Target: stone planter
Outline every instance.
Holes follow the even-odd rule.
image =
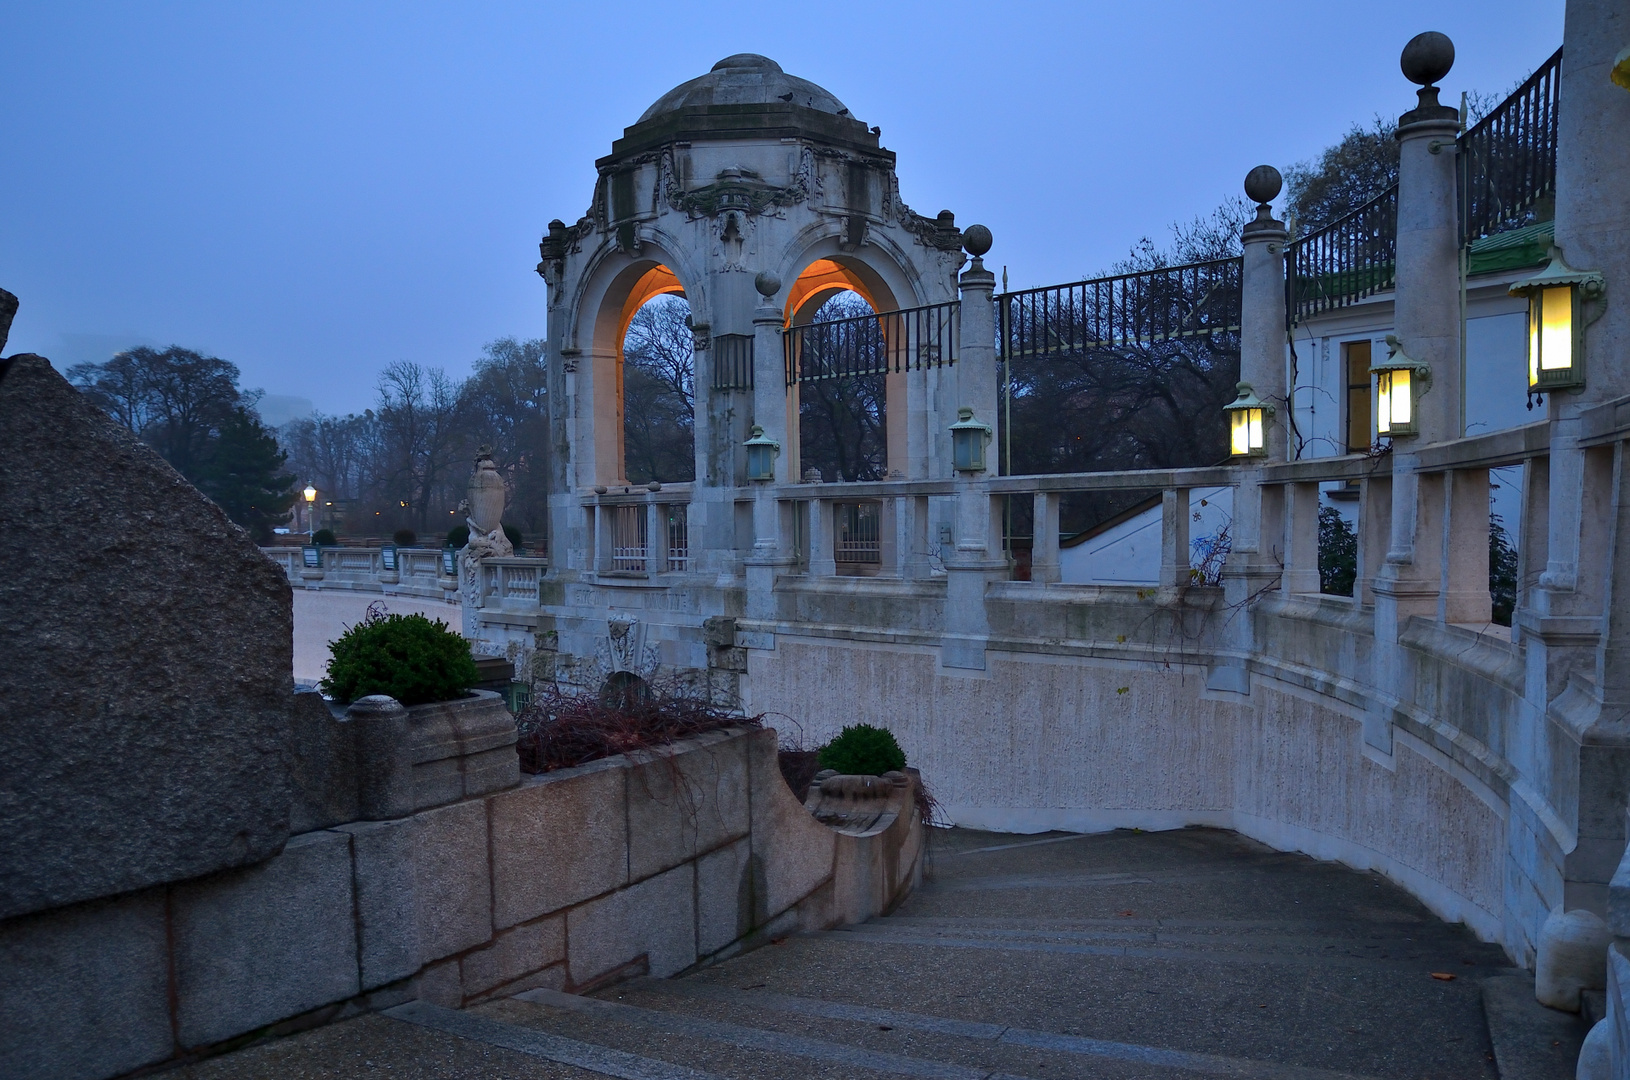
[[[913,777],[902,771],[891,771],[879,776],[838,774],[831,770],[823,770],[812,781],[804,802],[805,807],[816,820],[838,832],[854,836],[867,836],[887,830],[902,813],[915,812]]]

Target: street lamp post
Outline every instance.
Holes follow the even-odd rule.
[[[314,520],[314,505],[318,492],[313,485],[308,484],[302,493],[307,505],[306,513],[308,528],[308,538],[313,540],[315,531]]]

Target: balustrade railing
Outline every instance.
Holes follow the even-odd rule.
[[[1286,309],[1289,322],[1294,326],[1321,312],[1342,308],[1393,286],[1396,274],[1396,229],[1399,187],[1395,184],[1361,206],[1289,245],[1285,266],[1287,298]]]
[[[1461,242],[1464,246],[1481,237],[1525,224],[1541,199],[1555,192],[1558,122],[1562,52],[1560,48],[1500,105],[1460,136],[1458,166]]]
[[[998,341],[1002,360],[1080,358],[1098,350],[1142,346],[1237,332],[1240,328],[1242,259],[1235,257],[1099,278],[997,295]]]
[[[783,335],[787,385],[814,380],[889,374],[955,364],[960,345],[960,300],[857,317],[790,326]]]

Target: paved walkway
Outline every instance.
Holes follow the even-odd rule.
[[[297,587],[293,591],[293,622],[294,679],[297,683],[314,684],[325,675],[329,656],[329,644],[351,626],[365,619],[370,604],[381,603],[387,613],[402,614],[418,613],[440,620],[457,630],[462,618],[460,607],[439,601],[405,596],[385,596],[379,593],[345,590],[312,591]]]
[[[540,1078],[865,1078],[1132,1077],[1391,1078],[1496,1076],[1478,980],[1512,973],[1502,951],[1437,918],[1379,876],[1268,849],[1229,832],[1194,829],[1173,832],[1021,837],[956,830],[933,833],[930,881],[895,914],[852,929],[793,937],[678,980],[638,980],[581,999],[538,990],[457,1013],[417,1003],[199,1063],[181,1071],[188,1080],[253,1077]]]

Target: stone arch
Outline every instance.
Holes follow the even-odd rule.
[[[878,313],[916,306],[923,301],[917,294],[918,278],[910,269],[874,246],[866,253],[838,251],[836,237],[827,237],[810,244],[792,264],[800,268],[785,290],[784,324],[809,323],[824,302],[842,291],[854,291]],[[892,373],[884,377],[885,472],[917,475],[923,471],[911,461],[910,417],[915,413],[910,402],[914,395],[906,373]],[[796,384],[788,389],[786,432],[791,476],[800,476],[803,469],[800,389]]]
[[[576,305],[581,356],[578,366],[580,399],[584,398],[593,431],[593,462],[586,475],[579,473],[579,483],[611,486],[626,481],[624,438],[623,385],[623,341],[634,316],[647,301],[662,294],[682,295],[697,309],[692,290],[686,286],[683,260],[671,257],[668,253],[648,243],[637,257],[621,253],[602,260],[591,272]],[[580,378],[587,371],[586,389]]]

